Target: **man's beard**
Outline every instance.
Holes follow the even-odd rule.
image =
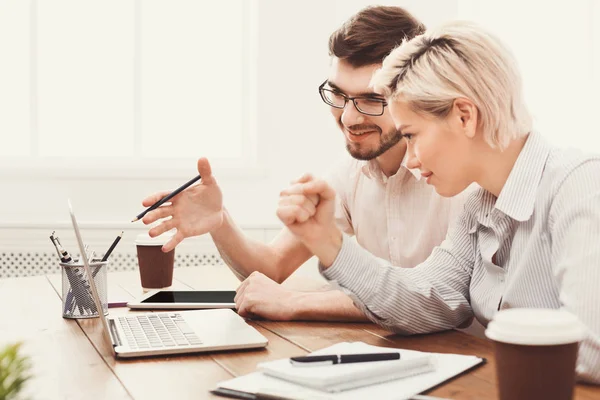
[[[347,143],[346,146],[348,152],[355,159],[368,161],[377,158],[399,142],[403,138],[400,132],[394,128],[383,134],[381,128],[375,125],[355,125],[350,127],[349,131],[368,130],[377,131],[380,138],[379,146],[375,149],[363,148],[361,143]],[[339,125],[343,129],[345,129],[340,121]]]

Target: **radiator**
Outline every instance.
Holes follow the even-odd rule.
[[[60,273],[60,269],[56,252],[2,252],[0,255],[0,278],[22,277],[39,275]],[[175,267],[188,267],[200,265],[225,265],[218,254],[212,253],[178,254],[176,251],[175,262]],[[115,252],[110,256],[109,271],[125,271],[137,269],[137,254],[133,253],[121,253]]]

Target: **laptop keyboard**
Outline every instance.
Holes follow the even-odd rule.
[[[180,313],[161,313],[158,314],[118,317],[119,324],[125,334],[126,340],[129,346],[133,349],[143,349],[197,345],[203,343],[185,321]]]

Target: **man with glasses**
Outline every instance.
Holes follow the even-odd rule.
[[[409,171],[404,165],[406,145],[394,125],[385,100],[369,88],[370,78],[385,57],[405,37],[412,37],[424,31],[424,26],[406,11],[398,7],[371,7],[360,11],[329,37],[329,48],[332,61],[328,79],[319,86],[320,97],[329,107],[345,137],[347,150],[352,157],[337,167],[328,179],[337,192],[337,222],[344,232],[356,236],[358,243],[373,254],[396,265],[416,266],[427,258],[434,247],[443,241],[451,221],[462,209],[463,196],[451,199],[441,197],[414,171]],[[147,214],[142,221],[149,224],[161,218],[172,217],[149,231],[153,237],[175,227],[178,233],[162,250],[169,251],[186,237],[210,233],[222,257],[235,274],[244,281],[237,290],[236,303],[239,315],[258,316],[274,320],[368,320],[358,304],[340,290],[324,290],[312,292],[293,291],[280,284],[313,255],[289,230],[285,229],[269,244],[257,242],[244,235],[223,207],[221,192],[212,174],[207,159],[199,159],[197,168],[203,179],[201,184],[188,189],[174,198],[171,206],[160,208]],[[158,193],[144,200],[143,205],[148,207],[167,193]],[[314,208],[314,204],[298,204],[292,196],[284,206]]]

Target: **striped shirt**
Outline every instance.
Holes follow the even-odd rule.
[[[384,174],[376,161],[361,161],[349,157],[336,166],[328,175],[327,180],[337,193],[336,220],[337,224],[346,234],[355,236],[358,243],[377,257],[390,261],[394,265],[413,267],[425,261],[435,247],[442,243],[447,234],[451,222],[455,221],[462,211],[468,194],[462,194],[453,198],[444,198],[422,179],[418,170],[410,170],[405,167],[405,159],[396,174],[388,177]]]
[[[406,334],[432,332],[455,327],[474,316],[485,326],[499,309],[522,307],[545,308],[563,308],[577,315],[587,328],[587,335],[580,347],[577,369],[579,379],[600,383],[600,156],[586,156],[577,151],[556,149],[536,133],[531,132],[498,198],[482,189],[471,194],[462,213],[444,241],[425,262],[412,269],[394,268],[387,261],[374,257],[344,237],[341,250],[332,266],[321,271],[325,278],[335,282],[351,296],[359,308],[373,321],[391,330]]]

